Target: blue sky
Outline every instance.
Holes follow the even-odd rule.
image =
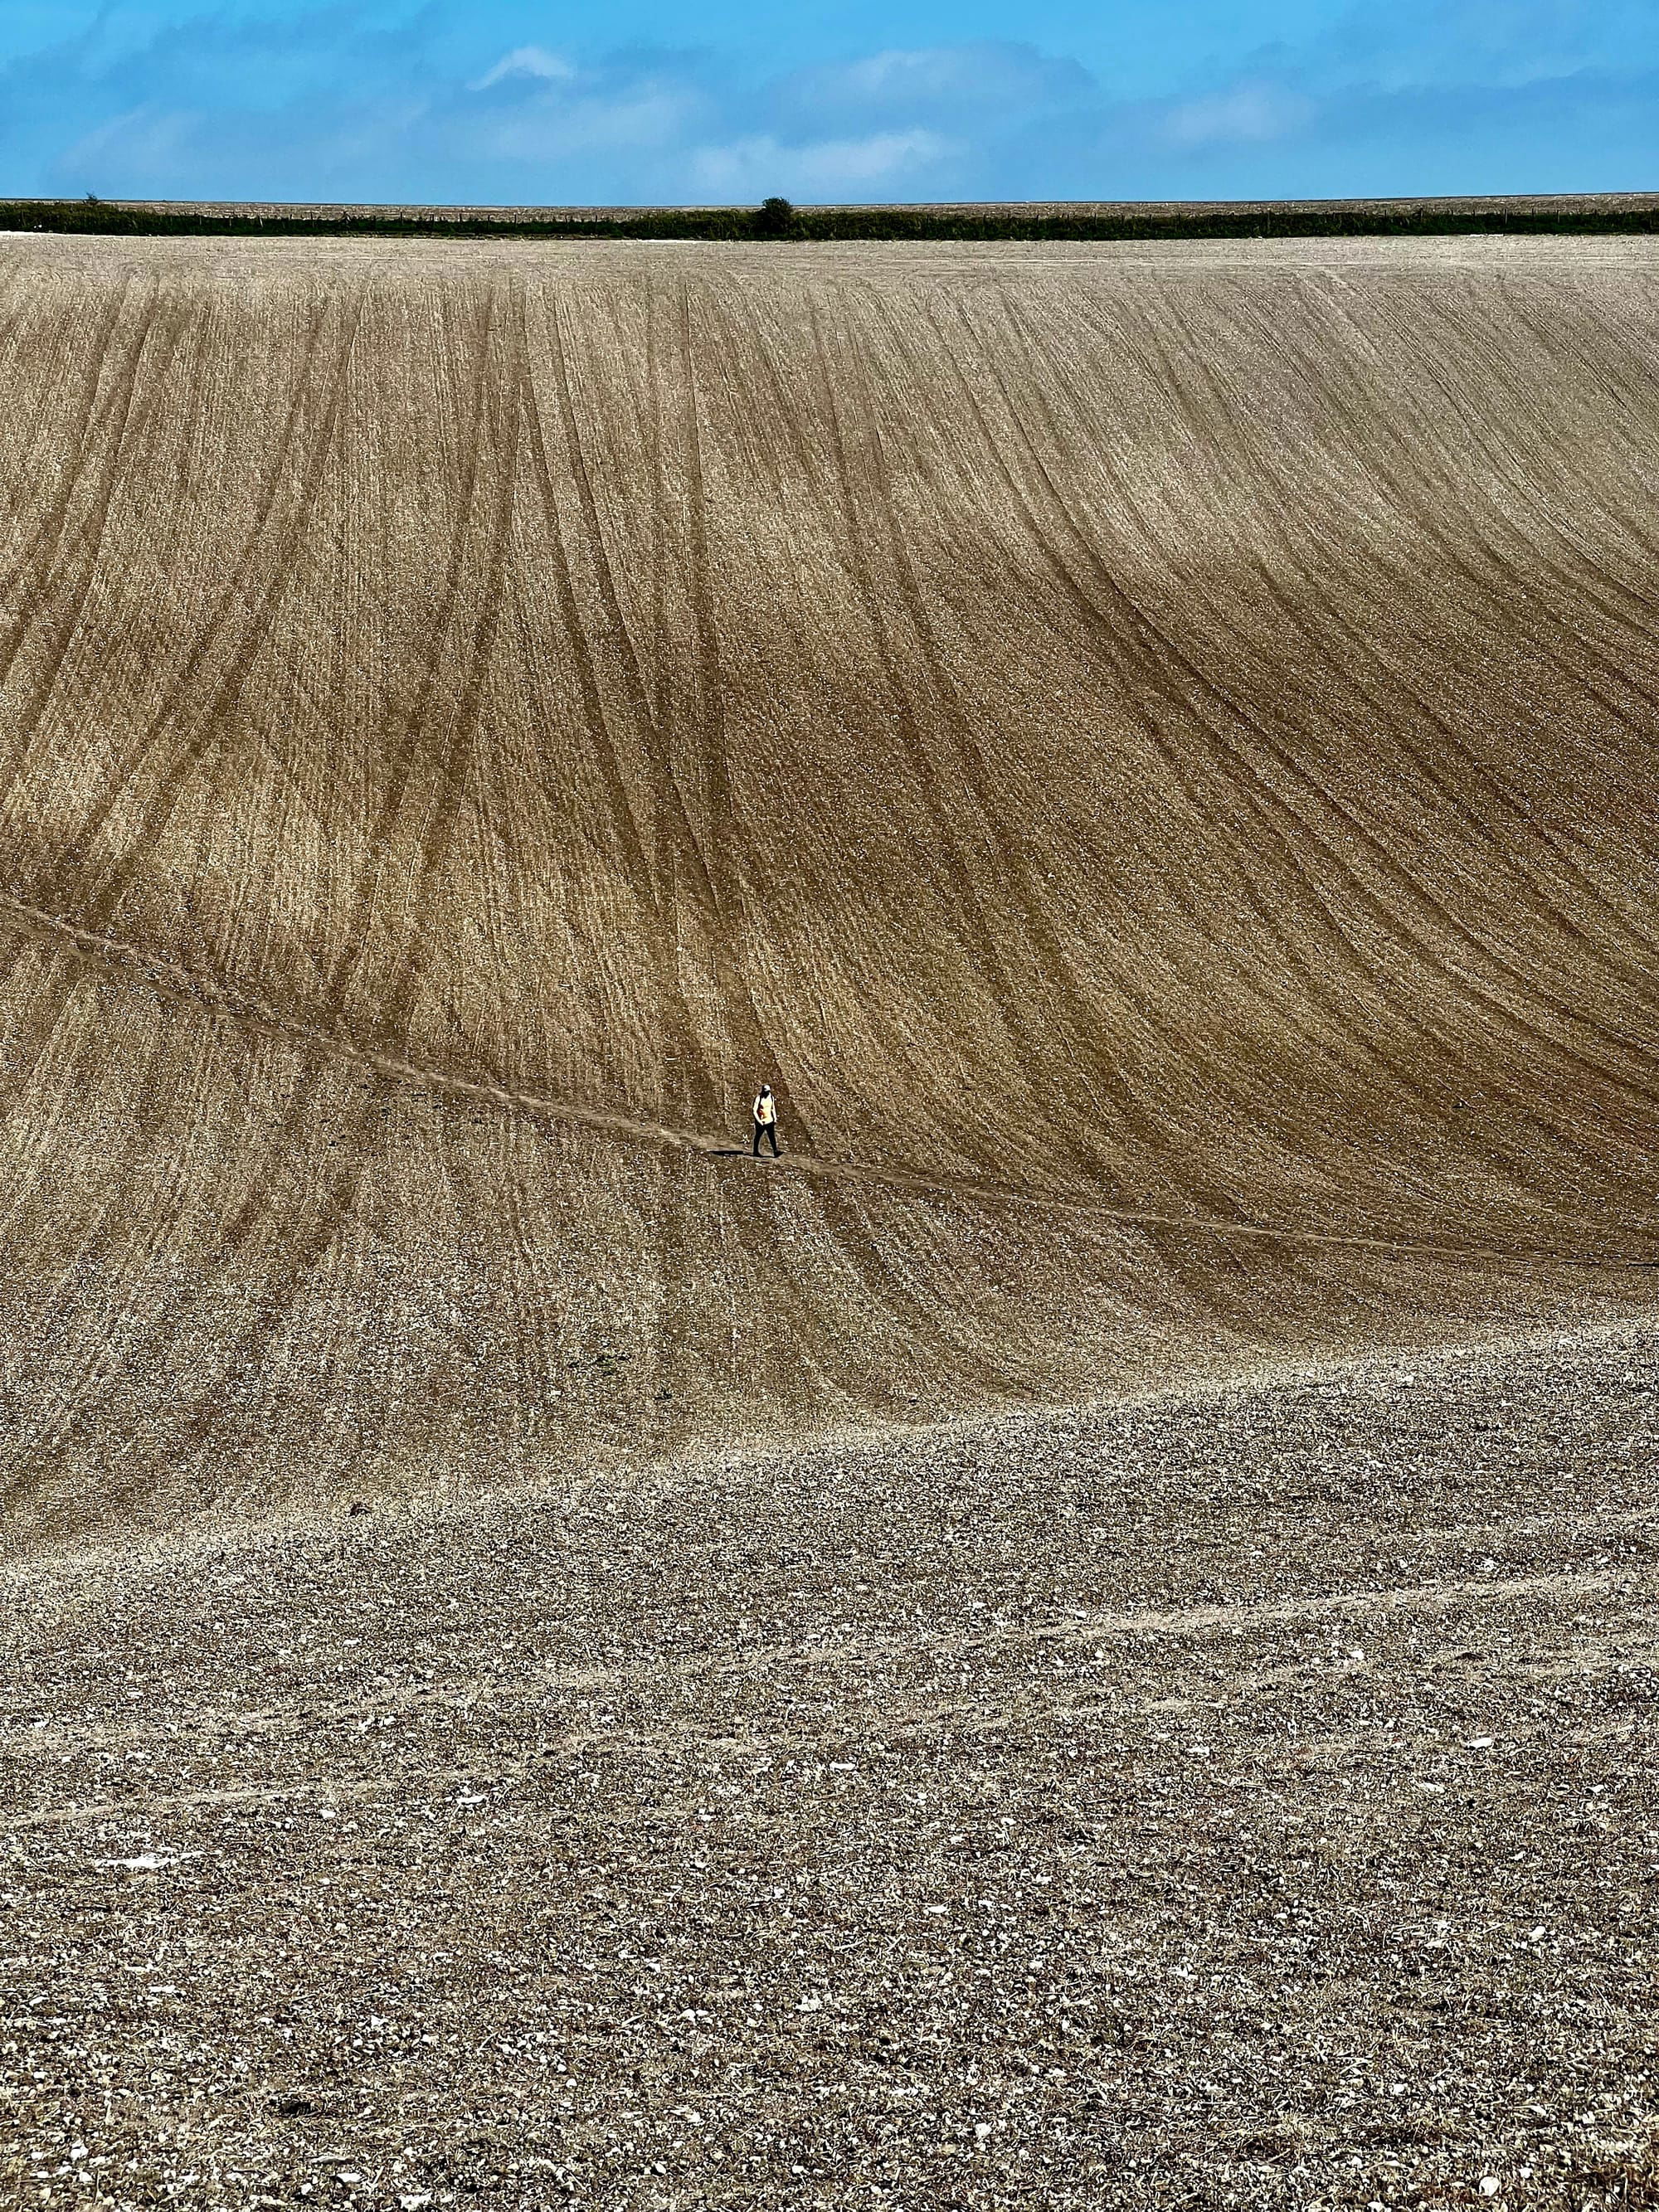
[[[1639,189],[1659,187],[1659,0],[1127,0],[1108,7],[1067,0],[798,0],[768,9],[709,0],[693,15],[661,0],[0,0],[0,192],[502,203],[750,202],[775,191],[801,202],[969,198],[1194,198]]]

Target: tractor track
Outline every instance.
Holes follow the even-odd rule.
[[[346,1035],[319,1028],[158,955],[88,928],[10,894],[0,895],[0,925],[73,952],[94,966],[141,977],[156,989],[369,1073],[439,1093],[478,1100],[538,1119],[559,1121],[609,1136],[678,1148],[716,1159],[747,1158],[729,1139],[439,1069],[374,1048]],[[1219,1237],[1362,1249],[1448,1261],[1635,1270],[1659,1268],[1659,1254],[1564,1253],[1546,1245],[1504,1245],[1379,1237],[1229,1218],[1176,1215],[1057,1197],[989,1179],[930,1174],[873,1162],[788,1153],[766,1167],[832,1183],[858,1184],[1149,1229]]]

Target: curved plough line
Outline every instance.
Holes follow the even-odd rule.
[[[140,975],[155,988],[197,1002],[249,1028],[297,1041],[378,1076],[640,1142],[679,1148],[712,1158],[743,1157],[729,1139],[462,1076],[368,1048],[347,1036],[317,1028],[167,957],[88,928],[10,893],[0,893],[0,925],[70,950],[94,964]],[[997,1181],[796,1153],[767,1168],[815,1178],[1020,1207],[1052,1215],[1270,1243],[1362,1249],[1433,1259],[1638,1271],[1659,1270],[1659,1255],[1609,1253],[1565,1253],[1547,1246],[1506,1246],[1377,1237],[1200,1215],[1172,1214],[1056,1197]]]

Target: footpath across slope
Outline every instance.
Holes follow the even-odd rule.
[[[740,1445],[1085,1400],[1286,1359],[1617,1316],[1658,1288],[1659,1158],[1653,377],[1659,246],[1644,239],[906,247],[30,237],[0,242],[0,1503],[10,1548],[426,1488],[468,1492]],[[757,1174],[721,1158],[766,1079],[804,1173]]]

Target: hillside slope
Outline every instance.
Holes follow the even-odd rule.
[[[1334,1349],[1650,1305],[1659,1285],[1654,1064],[1659,250],[1644,243],[1035,249],[379,246],[0,240],[0,947],[4,947],[3,1489],[14,1540],[176,1518],[205,1507],[556,1474],[587,1462],[1092,1393]],[[763,1077],[780,1086],[791,1158],[778,1170],[727,1156]]]

